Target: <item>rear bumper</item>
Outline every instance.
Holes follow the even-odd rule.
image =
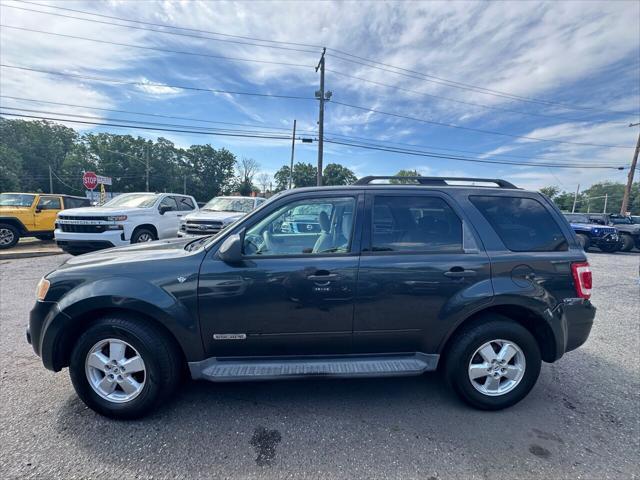
[[[565,353],[576,349],[585,343],[588,338],[595,319],[596,309],[589,300],[578,298],[565,299],[555,310],[553,315],[557,318],[553,323],[553,328],[556,339],[556,343],[557,351],[555,360],[561,358]]]

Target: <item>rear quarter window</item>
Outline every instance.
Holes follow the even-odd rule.
[[[538,251],[566,251],[568,247],[567,240],[556,221],[542,203],[537,200],[526,197],[488,196],[469,196],[471,201],[491,225],[508,249],[515,252]]]

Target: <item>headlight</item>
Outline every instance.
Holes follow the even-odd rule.
[[[48,292],[50,286],[50,282],[48,280],[43,277],[39,282],[36,289],[36,299],[39,301],[44,301]]]
[[[601,231],[597,228],[596,227],[593,231],[595,234],[599,234],[600,232]]]
[[[117,216],[108,216],[107,219],[109,221],[123,221],[127,220],[128,217],[125,215],[121,215]]]

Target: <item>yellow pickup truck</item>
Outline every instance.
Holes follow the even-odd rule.
[[[7,249],[13,247],[21,237],[35,237],[41,239],[48,239],[53,238],[57,213],[64,209],[84,207],[91,206],[88,198],[57,194],[19,193],[0,193],[0,249]]]

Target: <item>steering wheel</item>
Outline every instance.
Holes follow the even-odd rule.
[[[254,254],[258,253],[264,247],[265,243],[263,238],[259,235],[254,234],[250,234],[245,236],[245,250],[249,251],[246,253]]]

